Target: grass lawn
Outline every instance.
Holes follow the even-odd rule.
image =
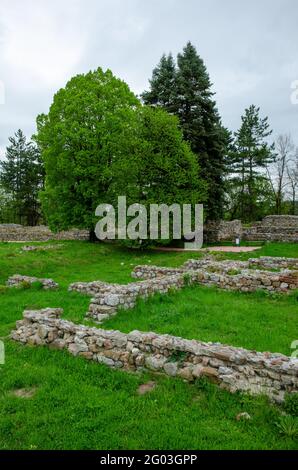
[[[298,441],[280,433],[276,424],[281,418],[282,408],[272,405],[263,397],[254,398],[243,394],[232,395],[203,380],[191,385],[180,380],[149,374],[133,374],[109,369],[103,365],[87,362],[81,358],[75,358],[64,352],[20,345],[9,340],[8,335],[25,308],[64,307],[64,317],[82,323],[90,299],[82,294],[66,292],[70,282],[101,279],[111,282],[131,282],[130,273],[136,264],[155,264],[167,266],[180,266],[186,259],[199,257],[201,253],[164,253],[155,251],[139,252],[105,244],[90,244],[86,242],[63,242],[63,247],[48,251],[22,252],[20,243],[0,243],[0,339],[4,340],[6,355],[5,365],[0,365],[0,449],[298,449]],[[232,293],[201,287],[190,287],[167,296],[155,296],[146,302],[142,301],[131,311],[122,312],[104,324],[104,328],[116,328],[126,332],[136,328],[145,331],[150,330],[209,341],[215,341],[263,351],[281,352],[290,355],[290,343],[298,338],[297,319],[297,295],[270,297],[262,293],[246,294]],[[16,273],[53,278],[61,287],[56,291],[44,291],[37,288],[23,289],[7,289],[3,287],[8,276]],[[266,255],[298,257],[298,245],[271,243],[254,253],[220,254],[221,258],[244,259]],[[137,392],[138,386],[152,379],[158,384],[154,390],[140,397]],[[248,421],[236,421],[235,416],[244,411],[248,412],[252,419]]]

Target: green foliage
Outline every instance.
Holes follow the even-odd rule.
[[[187,353],[183,351],[175,351],[174,354],[173,352],[169,358],[169,362],[173,362],[182,363],[186,360],[187,356]]]
[[[232,276],[240,274],[242,272],[238,269],[234,269],[236,268],[232,269],[229,269],[227,272],[227,274]]]
[[[261,218],[273,209],[275,203],[274,194],[267,178],[265,178],[259,171],[266,169],[267,165],[273,161],[275,157],[274,150],[274,145],[269,145],[267,139],[272,133],[269,127],[268,118],[260,118],[260,108],[252,105],[244,111],[242,118],[242,124],[238,132],[235,133],[235,138],[232,149],[229,155],[228,164],[229,171],[233,176],[229,178],[227,186],[230,203],[230,214],[231,218],[239,217],[242,220],[248,222]]]
[[[118,196],[126,196],[128,205],[138,203],[148,207],[150,203],[193,203],[204,200],[205,188],[199,177],[199,169],[196,159],[184,141],[176,119],[163,111],[143,107],[124,82],[114,77],[110,71],[104,72],[100,69],[93,72],[75,77],[61,90],[55,96],[49,114],[38,118],[38,132],[36,139],[41,147],[46,169],[46,187],[42,196],[43,206],[50,226],[54,231],[76,226],[92,230],[96,222],[95,209],[101,203],[109,203],[117,207]]]
[[[0,162],[0,201],[1,205],[0,214],[1,221],[23,223],[27,225],[36,225],[40,218],[40,206],[38,196],[39,192],[43,185],[44,172],[38,148],[31,142],[26,142],[26,138],[21,130],[18,130],[13,137],[9,138],[10,145],[7,147],[4,161]]]
[[[77,75],[68,82],[65,88],[58,91],[55,96],[48,115],[40,115],[37,119],[38,134],[35,138],[41,149],[46,171],[46,178],[45,189],[42,195],[42,203],[49,226],[54,230],[59,230],[73,227],[93,229],[96,221],[95,212],[97,205],[103,202],[107,202],[106,195],[111,177],[110,166],[121,150],[122,145],[126,143],[126,139],[133,140],[134,136],[128,138],[135,126],[135,108],[139,107],[139,102],[124,82],[114,77],[110,70],[104,72],[100,69],[83,75]]]
[[[191,283],[191,277],[189,273],[185,273],[183,276],[184,285],[189,286]]]
[[[7,291],[8,287],[9,286],[1,285],[0,286],[0,294],[3,294]]]
[[[23,289],[30,289],[32,285],[30,282],[23,280],[25,281],[23,281],[19,284],[18,288]]]
[[[284,408],[286,412],[294,416],[298,417],[298,393],[289,393],[291,394],[286,394],[284,404]]]

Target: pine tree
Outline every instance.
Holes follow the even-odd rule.
[[[231,155],[230,172],[234,175],[233,178],[235,185],[238,189],[239,215],[243,220],[252,221],[256,219],[259,181],[265,177],[259,171],[266,168],[268,164],[273,162],[275,158],[274,148],[274,144],[269,145],[267,139],[272,133],[268,121],[268,117],[260,118],[260,109],[252,104],[245,112],[241,119],[242,124],[239,130],[235,133],[234,150]]]
[[[205,205],[205,209],[209,219],[217,219],[222,217],[223,211],[224,187],[225,156],[230,137],[228,131],[222,125],[213,97],[209,76],[204,62],[198,55],[194,46],[189,41],[181,54],[178,54],[176,71],[173,73],[173,60],[171,64],[171,80],[163,80],[164,76],[168,77],[165,56],[161,60],[158,67],[154,69],[152,78],[150,82],[151,90],[142,94],[143,98],[147,104],[161,106],[178,116],[185,139],[190,143],[192,151],[197,155],[202,177],[208,185],[208,199]],[[166,87],[170,98],[166,100]]]
[[[25,223],[29,225],[36,225],[40,216],[39,211],[38,193],[43,184],[43,167],[38,149],[32,142],[27,142],[22,130],[18,130],[13,137],[9,138],[10,145],[6,148],[6,159],[0,163],[0,182],[3,189],[11,196],[14,209],[14,220],[20,223]]]
[[[171,113],[176,112],[176,85],[177,87],[176,78],[176,66],[172,54],[166,55],[164,54],[161,58],[159,63],[156,68],[153,69],[152,78],[149,82],[150,84],[150,91],[145,91],[141,96],[145,104],[163,107],[167,111]]]

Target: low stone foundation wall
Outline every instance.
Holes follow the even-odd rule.
[[[56,244],[38,245],[28,245],[22,246],[21,250],[25,252],[40,251],[45,251],[56,250],[60,249],[65,245],[63,244],[58,243]]]
[[[266,271],[243,269],[234,270],[237,262],[216,263],[199,270],[200,260],[189,260],[183,268],[166,268],[148,265],[136,266],[131,277],[142,278],[146,280],[125,285],[105,283],[101,281],[72,283],[69,287],[69,291],[73,290],[93,296],[86,316],[100,323],[117,313],[119,308],[127,309],[135,307],[138,298],[147,298],[157,293],[165,294],[171,290],[178,290],[187,285],[197,285],[214,286],[221,289],[244,292],[252,292],[258,290],[264,290],[272,292],[286,293],[298,287],[298,271],[284,270],[277,273]],[[241,266],[249,264],[245,261]],[[189,270],[188,266],[194,268]]]
[[[60,240],[89,240],[89,230],[72,229],[67,231],[62,231],[58,233],[53,233],[48,227],[44,226],[39,226],[33,227],[11,224],[2,224],[0,227],[0,242],[13,241],[37,241]]]
[[[241,220],[233,220],[231,221],[220,220],[216,221],[210,221],[205,224],[204,229],[204,243],[215,243],[223,241],[235,241],[236,238],[242,238],[243,228]]]
[[[261,268],[265,270],[272,269],[283,270],[287,269],[298,270],[298,258],[272,257],[251,258],[247,261],[229,260],[217,261],[211,256],[207,256],[199,259],[189,259],[179,268],[175,268],[161,267],[149,265],[140,265],[135,267],[131,277],[147,279],[168,275],[179,274],[191,270],[203,269],[210,272],[213,272],[229,274],[236,274],[248,269]]]
[[[282,215],[274,215],[265,217],[261,222],[254,223],[251,227],[247,228],[243,228],[243,232],[242,236],[244,240],[251,241],[259,240],[262,241],[293,242],[298,242],[298,216]]]
[[[149,370],[180,377],[188,381],[192,381],[199,377],[207,377],[221,387],[233,392],[237,390],[254,394],[265,394],[278,403],[284,399],[285,392],[290,393],[298,391],[298,359],[293,359],[280,354],[263,353],[222,345],[218,343],[208,343],[166,335],[159,335],[155,333],[143,333],[136,331],[126,334],[116,331],[108,331],[74,324],[59,318],[62,313],[62,309],[44,309],[39,311],[25,311],[23,320],[17,322],[16,330],[11,333],[11,338],[24,344],[41,345],[68,350],[71,354],[102,363],[114,368],[120,368],[125,370],[140,371]]]
[[[249,266],[250,268],[256,266],[261,267],[267,269],[293,269],[298,270],[298,258],[273,257],[267,257],[263,256],[265,257],[255,258],[251,258],[248,260]]]
[[[146,298],[157,293],[165,294],[171,289],[180,289],[184,284],[183,276],[171,275],[173,276],[164,276],[158,279],[151,279],[125,285],[103,283],[99,281],[88,283],[75,283],[70,286],[69,291],[73,290],[95,296],[90,301],[89,309],[86,316],[94,320],[99,323],[116,314],[119,308],[128,309],[134,307],[138,298]]]
[[[26,285],[26,284],[30,286],[31,285],[36,282],[42,283],[43,289],[47,290],[51,289],[55,289],[59,287],[59,285],[51,279],[33,277],[29,276],[25,276],[17,274],[11,276],[6,283],[8,287],[17,287]]]
[[[274,215],[265,217],[262,221],[253,223],[249,228],[243,225],[240,220],[226,221],[221,220],[217,221],[211,221],[206,224],[204,228],[204,240],[208,243],[227,241],[234,241],[238,237],[244,240],[251,241],[266,241],[289,242],[298,242],[298,216],[284,215]]]
[[[178,268],[174,268],[162,267],[151,265],[140,265],[136,266],[131,274],[132,277],[138,279],[140,278],[145,279],[151,279],[160,277],[164,276],[168,276],[185,273],[186,269],[184,267]]]

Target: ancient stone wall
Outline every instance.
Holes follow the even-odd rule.
[[[250,258],[248,261],[249,268],[260,267],[267,269],[293,269],[298,270],[298,258],[294,258],[276,257],[262,256],[264,257],[254,258]]]
[[[265,394],[278,403],[284,399],[285,392],[290,393],[298,391],[298,359],[292,358],[279,354],[256,352],[217,343],[207,343],[194,340],[188,340],[173,336],[154,333],[143,333],[136,331],[126,334],[116,331],[108,331],[74,324],[59,318],[62,313],[62,309],[44,309],[39,311],[25,311],[23,320],[17,322],[16,330],[11,333],[11,338],[24,344],[43,345],[68,350],[71,354],[102,363],[114,368],[136,371],[150,370],[163,373],[169,376],[178,376],[188,381],[192,381],[200,377],[207,377],[221,387],[233,392],[237,390],[254,394]]]
[[[271,292],[278,292],[285,293],[298,288],[298,272],[291,270],[284,270],[276,272],[246,269],[238,269],[232,268],[235,264],[224,266],[219,262],[217,268],[216,266],[200,269],[201,268],[185,269],[183,273],[170,276],[174,279],[177,279],[184,284],[200,284],[208,286],[214,286],[222,289],[231,290],[235,290],[243,292],[252,292],[259,289]],[[155,269],[157,267],[145,265],[146,266],[137,266],[135,269],[139,277],[146,278],[150,281],[154,275],[161,276],[162,268]],[[163,276],[158,279],[168,278],[168,276]]]
[[[159,267],[150,265],[136,266],[132,273],[132,277],[145,280],[124,285],[107,283],[102,281],[84,282],[77,282],[70,285],[69,289],[93,296],[86,316],[99,323],[116,314],[119,308],[127,309],[135,307],[138,298],[146,298],[157,293],[165,294],[171,290],[180,289],[187,285],[194,285],[199,284],[207,286],[214,286],[221,289],[244,292],[252,292],[258,290],[264,290],[271,292],[287,293],[298,288],[298,271],[282,269],[278,272],[264,271],[256,269],[248,269],[249,261],[244,262],[231,260],[217,262],[205,258],[197,260],[189,260],[180,268]]]
[[[249,241],[257,240],[266,241],[294,242],[298,242],[298,216],[286,216],[288,215],[280,216],[269,216],[265,217],[262,221],[254,224],[248,228],[243,230],[243,239]]]
[[[66,231],[62,231],[58,233],[53,233],[49,228],[45,226],[41,226],[31,227],[13,224],[2,224],[0,227],[0,242],[13,241],[37,241],[60,240],[89,240],[89,234],[88,230],[73,229]]]
[[[256,222],[249,227],[245,227],[239,220],[229,221],[212,221],[207,223],[204,228],[204,234],[205,242],[209,243],[227,241],[235,241],[236,237],[248,241],[267,241],[290,242],[298,242],[298,216],[282,215],[266,216],[262,221]]]
[[[220,221],[211,221],[207,222],[204,226],[204,243],[215,243],[223,241],[235,241],[236,237],[242,238],[243,229],[242,224],[240,220],[236,220],[230,221],[218,220]]]
[[[157,279],[151,279],[128,284],[126,285],[104,283],[99,281],[88,283],[75,283],[70,285],[69,290],[73,290],[90,295],[94,295],[90,302],[89,309],[86,316],[94,320],[99,323],[116,314],[119,308],[128,309],[134,307],[138,298],[146,298],[157,293],[165,294],[171,289],[180,289],[184,284],[184,280],[182,275],[168,275]]]
[[[244,227],[240,220],[226,221],[210,221],[204,225],[204,239],[207,243],[227,241],[234,241],[238,237],[241,239],[249,241],[273,241],[298,242],[298,216],[291,216],[285,215],[283,216],[267,216],[260,222],[256,222],[250,227]],[[48,227],[44,226],[28,227],[15,224],[2,224],[0,227],[0,241],[37,241],[60,240],[89,240],[89,234],[88,230],[74,229],[57,233],[51,232]]]

